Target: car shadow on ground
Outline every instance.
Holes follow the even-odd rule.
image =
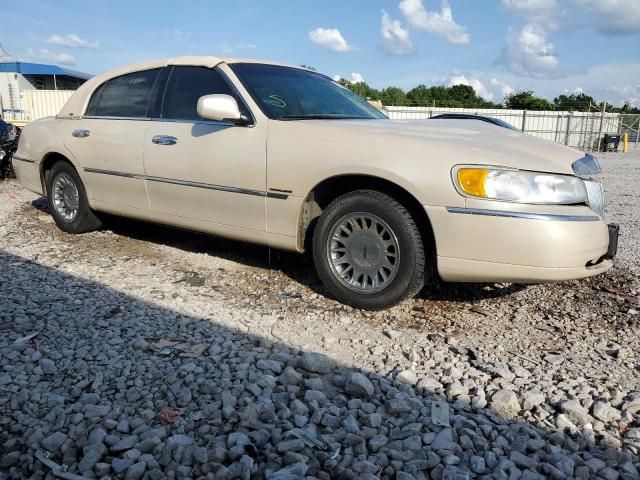
[[[272,249],[267,247],[166,226],[112,215],[101,214],[104,229],[110,230],[116,234],[140,241],[160,244],[188,252],[205,254],[242,264],[250,267],[279,270],[289,278],[324,296],[329,294],[316,275],[312,257],[309,253],[299,254]],[[466,303],[509,296],[527,288],[527,285],[516,284],[446,283],[437,278],[431,280],[416,298],[425,301],[442,301]],[[32,202],[33,207],[48,214],[48,204],[45,198],[40,198]]]
[[[40,446],[51,451],[50,459],[66,468],[68,473],[135,478],[146,470],[150,479],[171,476],[198,478],[211,473],[212,478],[330,478],[430,478],[435,479],[502,478],[586,478],[596,474],[590,468],[610,468],[629,464],[630,452],[594,445],[596,440],[580,430],[554,431],[512,418],[501,417],[474,395],[482,389],[489,403],[498,390],[495,382],[485,385],[469,383],[469,394],[451,398],[422,382],[406,384],[391,376],[367,371],[251,333],[244,324],[190,316],[81,277],[76,276],[0,251],[0,312],[2,384],[0,391],[0,464],[11,478],[44,477],[45,467],[33,458]],[[182,347],[153,348],[161,340],[185,343],[192,357],[179,356]]]

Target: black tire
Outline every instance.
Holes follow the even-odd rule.
[[[15,178],[15,176],[12,165],[12,159],[13,151],[5,154],[4,158],[0,162],[0,179],[8,179]]]
[[[386,194],[370,190],[360,190],[348,193],[335,200],[324,210],[317,223],[313,237],[313,258],[319,277],[332,295],[340,301],[353,307],[371,310],[380,310],[394,305],[407,298],[415,296],[424,286],[425,278],[425,252],[422,238],[415,221],[404,206]],[[366,292],[357,286],[346,286],[347,281],[338,279],[339,274],[332,265],[329,240],[335,230],[350,214],[361,215],[372,215],[383,221],[389,228],[399,249],[399,259],[394,271],[394,276],[388,275],[387,285],[378,291]],[[367,260],[367,247],[362,247],[363,256],[357,261],[353,260],[358,267],[363,266],[362,259]],[[349,252],[360,251],[355,245]],[[366,276],[360,286],[367,284]],[[385,281],[380,276],[381,284]]]
[[[65,161],[58,161],[52,167],[47,176],[47,196],[50,212],[57,226],[65,232],[73,234],[87,233],[98,229],[101,225],[101,221],[91,209],[88,202],[85,188],[75,168],[69,163]],[[59,212],[54,204],[54,184],[59,177],[64,175],[67,178],[71,179],[77,190],[78,196],[78,205],[77,214],[71,219],[65,219]]]

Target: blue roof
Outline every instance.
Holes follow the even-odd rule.
[[[72,77],[86,80],[92,77],[92,75],[76,71],[53,65],[19,62],[0,62],[0,72],[11,72],[20,73],[24,75],[51,75]]]

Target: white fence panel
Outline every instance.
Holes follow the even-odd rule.
[[[45,117],[57,115],[64,105],[74,92],[70,90],[24,90],[21,92],[22,102],[22,108],[24,111],[24,120],[34,120]]]
[[[599,133],[602,114],[597,112],[541,111],[532,111],[501,109],[490,109],[427,107],[395,106],[385,106],[384,109],[391,119],[404,119],[408,120],[427,119],[443,113],[466,113],[492,117],[500,119],[528,134],[570,146],[586,149],[597,147]],[[602,133],[622,133],[622,117],[616,113],[606,113],[602,119]]]

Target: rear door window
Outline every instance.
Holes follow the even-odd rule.
[[[87,115],[93,116],[110,117],[143,118],[148,115],[149,102],[152,90],[160,69],[152,69],[119,76],[108,81],[95,91],[89,103],[87,110]]]

